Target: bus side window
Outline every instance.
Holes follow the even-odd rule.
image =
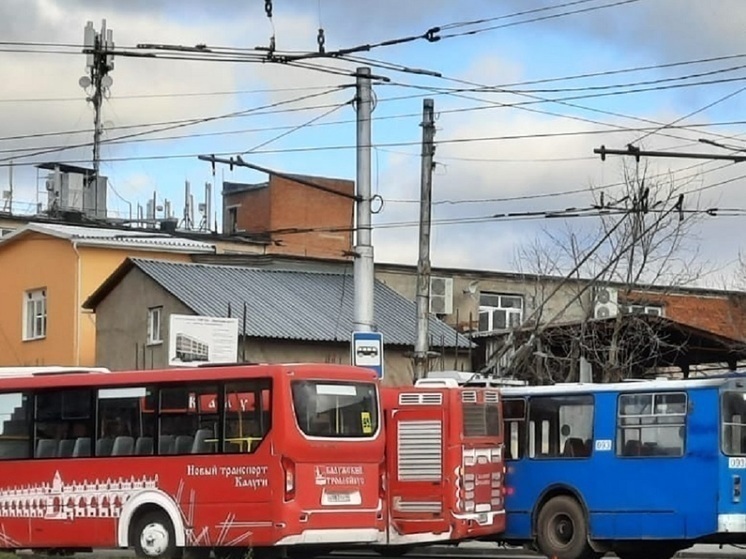
[[[225,395],[224,436],[222,448],[224,453],[252,453],[256,451],[271,429],[271,418],[272,392],[271,379],[266,378],[230,383],[225,386]]]
[[[218,385],[212,382],[200,382],[174,386],[164,386],[159,390],[160,398],[157,439],[153,441],[158,443],[157,454],[207,454],[217,452],[219,411],[218,406]]]
[[[34,423],[35,449],[35,458],[64,458],[73,457],[73,452],[76,440],[90,437],[93,431],[92,393],[90,389],[71,388],[61,390],[38,392],[35,398],[35,419]]]
[[[31,404],[34,400],[26,394],[20,393],[0,394],[0,460],[17,459],[30,457],[31,451],[29,437]]]
[[[618,399],[617,414],[617,455],[623,457],[638,456],[643,457],[682,456],[684,452],[686,428],[687,398],[686,393],[662,393],[621,394]]]
[[[537,458],[565,459],[590,457],[590,453],[585,441],[593,439],[594,400],[592,395],[538,396],[530,399],[528,412],[530,433],[529,442],[529,456]]]
[[[505,429],[505,449],[506,459],[515,460],[522,458],[525,454],[526,440],[526,403],[524,399],[518,398],[513,399],[505,399],[503,402],[503,410]]]
[[[156,389],[152,386],[137,386],[122,388],[102,388],[98,390],[98,432],[94,447],[96,455],[105,456],[112,455],[116,456],[153,454],[153,441],[156,420],[153,400]]]

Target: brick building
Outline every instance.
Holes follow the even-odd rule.
[[[339,259],[351,258],[355,186],[353,181],[332,178],[270,173],[266,182],[252,184],[224,181],[223,186],[223,232],[230,235],[241,234],[264,236],[269,242],[268,253]]]

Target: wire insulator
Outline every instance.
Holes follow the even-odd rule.
[[[272,18],[273,6],[273,4],[272,0],[265,0],[265,12],[268,18]]]
[[[319,53],[325,53],[325,39],[324,30],[323,28],[319,28],[317,37],[318,49]]]

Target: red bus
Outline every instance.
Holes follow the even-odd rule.
[[[386,437],[386,491],[387,529],[383,553],[404,552],[414,546],[440,542],[456,542],[500,533],[505,529],[503,439],[500,395],[498,389],[466,388],[439,382],[440,387],[382,388]]]
[[[55,369],[0,371],[0,547],[7,549],[27,548],[66,551],[100,548],[133,548],[140,557],[159,558],[174,557],[182,549],[199,558],[214,550],[218,559],[243,556],[250,546],[263,555],[314,545],[377,543],[385,532],[381,476],[385,441],[381,423],[378,382],[373,371],[341,365],[300,364],[296,365],[240,365],[130,372],[115,372]]]

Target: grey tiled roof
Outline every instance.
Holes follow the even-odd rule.
[[[74,241],[81,245],[94,246],[102,246],[118,248],[132,248],[146,250],[164,250],[174,252],[203,253],[214,253],[216,247],[212,244],[185,238],[181,238],[157,231],[112,229],[71,225],[54,223],[31,223],[2,238],[2,243],[11,243],[17,238],[30,232],[34,232]]]
[[[352,275],[302,271],[283,271],[230,266],[167,262],[132,258],[131,262],[138,268],[199,315],[226,317],[230,303],[233,316],[239,318],[239,330],[243,322],[243,304],[247,305],[245,334],[250,337],[316,341],[349,341],[353,327],[354,281]],[[376,281],[374,289],[374,318],[386,344],[413,346],[415,341],[416,305],[381,282]],[[469,347],[469,340],[435,317],[431,317],[430,332],[433,347]]]

